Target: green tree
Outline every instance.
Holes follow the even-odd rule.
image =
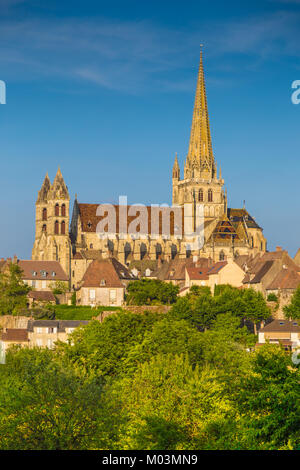
[[[128,304],[139,305],[164,304],[171,304],[177,301],[177,295],[179,291],[179,287],[169,283],[158,280],[147,279],[143,279],[138,281],[132,281],[128,284],[127,288],[127,292],[126,301]]]
[[[98,379],[92,376],[83,375],[77,370],[57,361],[52,351],[35,349],[31,350],[24,349],[8,353],[6,373],[0,376],[0,450],[66,450],[104,448],[109,445],[108,433],[113,432],[106,418],[106,414],[102,407],[102,386]]]
[[[17,264],[11,263],[8,270],[0,274],[0,315],[18,315],[21,309],[25,308],[27,304],[27,296],[30,291],[30,287],[25,284],[22,279],[22,271]]]
[[[194,366],[201,363],[202,357],[202,340],[201,335],[197,329],[184,320],[175,320],[167,316],[154,324],[151,330],[146,331],[143,341],[132,347],[124,364],[124,371],[128,377],[142,363],[148,361],[154,356],[160,354],[187,354],[191,365]]]
[[[102,376],[114,376],[122,372],[125,362],[130,350],[133,346],[142,342],[146,331],[152,328],[152,325],[161,318],[161,314],[153,314],[148,312],[144,314],[125,313],[121,312],[109,316],[101,323],[98,321],[93,321],[86,325],[75,330],[71,336],[69,344],[60,343],[58,347],[62,354],[66,356],[72,362],[82,366],[88,372],[93,370]]]
[[[110,396],[119,396],[123,405],[123,410],[126,420],[120,432],[120,449],[159,449],[163,450],[186,449],[208,449],[218,447],[219,438],[232,420],[233,408],[221,385],[217,380],[214,372],[209,369],[201,370],[197,367],[193,368],[185,355],[157,355],[148,362],[141,364],[132,379],[125,379],[114,386]]]
[[[300,287],[298,287],[292,297],[291,300],[290,304],[286,306],[283,308],[284,314],[287,319],[299,319],[300,317]]]
[[[254,358],[253,373],[248,375],[241,380],[237,401],[244,416],[245,424],[248,429],[247,433],[253,437],[257,448],[272,449],[300,449],[300,370],[292,366],[290,358],[280,346],[276,345],[266,344],[258,350]]]

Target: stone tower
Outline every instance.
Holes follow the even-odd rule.
[[[35,240],[32,252],[32,260],[40,260],[59,261],[68,276],[70,269],[70,264],[71,246],[69,236],[69,210],[70,198],[67,187],[64,181],[60,168],[59,167],[52,185],[47,173],[38,195],[36,203],[36,214],[35,218],[36,224]]]
[[[202,50],[201,52],[192,123],[188,153],[184,166],[184,178],[180,180],[180,172],[177,155],[173,166],[172,181],[173,190],[172,199],[173,205],[195,204],[199,203],[204,205],[204,216],[206,220],[212,220],[223,216],[227,209],[226,196],[224,192],[224,179],[223,181],[220,169],[218,177],[217,172],[217,166],[213,155],[209,122],[202,54]]]

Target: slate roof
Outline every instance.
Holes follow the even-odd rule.
[[[250,215],[246,209],[242,209],[228,208],[227,211],[227,216],[230,221],[235,225],[236,225],[240,222],[244,222],[248,228],[254,228],[261,229],[261,228],[256,222],[254,218]]]
[[[52,327],[56,327],[58,332],[65,332],[66,327],[67,328],[75,328],[81,325],[86,325],[90,322],[87,320],[29,320],[28,323],[28,330],[29,332],[33,332],[35,327]]]

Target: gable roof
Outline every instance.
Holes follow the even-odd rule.
[[[259,283],[261,282],[263,278],[271,268],[273,265],[274,261],[270,260],[269,261],[261,262],[259,266],[259,268],[253,279],[249,281],[250,284],[254,284]]]
[[[164,280],[185,281],[185,268],[189,266],[191,267],[195,265],[194,264],[192,258],[177,258],[169,261],[164,261],[160,267],[155,271],[153,272],[151,276],[156,278],[160,280]],[[208,263],[208,260],[205,261]]]
[[[82,279],[82,287],[95,287],[99,288],[111,287],[115,287],[124,288],[122,281],[129,280],[133,280],[136,278],[131,274],[130,274],[127,268],[120,263],[114,258],[110,258],[108,259],[97,259],[92,262],[88,267]],[[106,283],[102,286],[100,285],[103,279]]]
[[[22,277],[25,280],[35,280],[68,281],[68,277],[58,261],[47,261],[25,260],[18,260],[17,263],[23,272]],[[43,272],[47,273],[43,276]],[[36,273],[36,275],[33,274]]]
[[[298,320],[275,320],[270,323],[266,325],[261,329],[260,328],[259,332],[300,332],[300,321]]]

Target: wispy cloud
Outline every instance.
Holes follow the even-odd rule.
[[[66,18],[53,20],[40,18],[16,21],[8,18],[0,20],[0,63],[1,71],[9,76],[23,80],[56,77],[91,83],[99,86],[131,93],[155,87],[162,90],[185,90],[193,86],[188,70],[195,66],[195,56],[198,55],[197,46],[205,38],[207,55],[225,72],[225,54],[252,55],[248,66],[257,66],[268,57],[285,54],[290,54],[300,57],[299,25],[300,15],[289,11],[277,11],[264,16],[225,22],[196,22],[192,27],[174,30],[156,25],[148,21],[113,21],[105,18],[91,19]],[[2,0],[5,4],[14,3],[7,0]]]

